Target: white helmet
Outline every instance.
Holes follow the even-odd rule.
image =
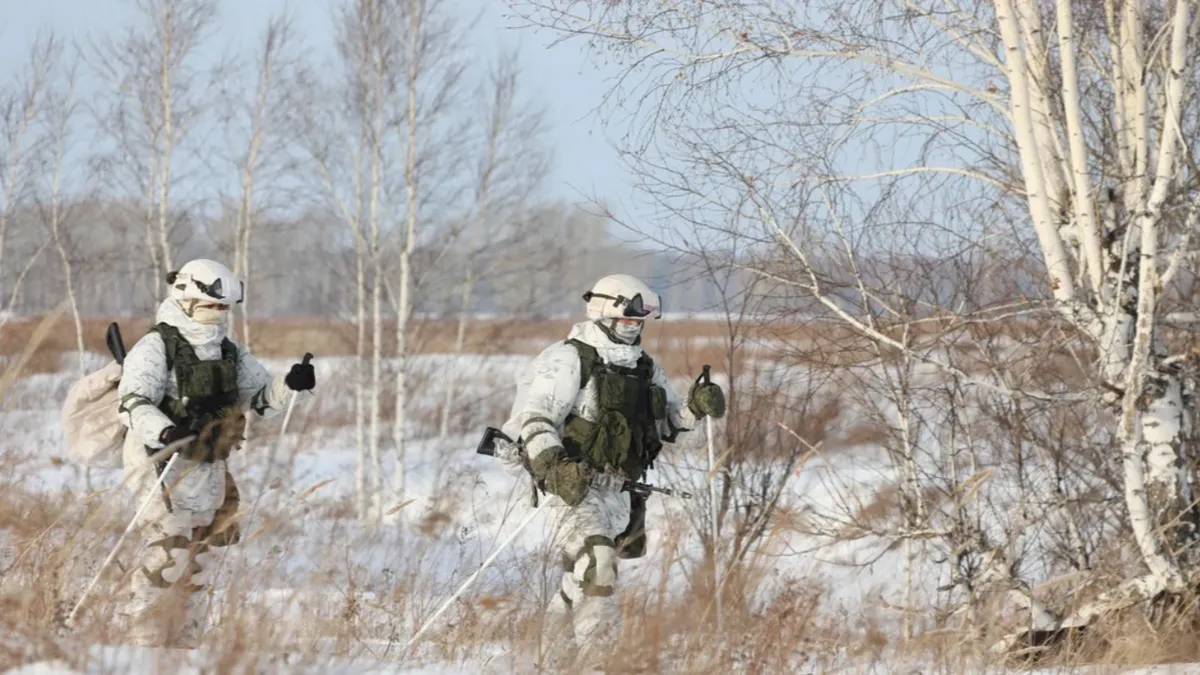
[[[218,262],[206,259],[196,259],[185,264],[177,271],[168,274],[167,281],[171,288],[171,297],[185,307],[195,302],[213,303],[228,307],[243,302],[244,285],[229,268]]]
[[[587,316],[593,319],[614,318],[644,319],[653,314],[655,318],[661,318],[661,303],[659,295],[650,289],[644,282],[630,275],[618,274],[603,277],[595,283],[591,290],[583,294],[583,298],[587,303]]]

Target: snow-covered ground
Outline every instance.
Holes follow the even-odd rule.
[[[541,513],[409,655],[403,647],[413,632],[529,512],[529,480],[504,473],[496,462],[473,452],[485,424],[500,425],[508,411],[515,374],[530,358],[433,355],[416,358],[412,366],[419,396],[412,404],[403,501],[385,496],[369,523],[353,518],[357,456],[348,360],[317,360],[319,395],[298,405],[285,438],[277,438],[279,419],[253,424],[254,440],[229,462],[241,493],[243,543],[222,551],[211,614],[213,648],[185,651],[153,650],[98,643],[86,634],[46,625],[38,645],[0,637],[0,655],[24,664],[8,673],[212,672],[228,666],[232,626],[256,631],[250,645],[238,643],[239,670],[252,661],[255,672],[395,673],[531,672],[536,658],[527,635],[544,598],[554,589],[557,560],[547,546],[554,518]],[[14,523],[0,530],[0,596],[7,597],[33,582],[17,563],[54,545],[69,551],[55,601],[69,609],[135,508],[120,488],[120,471],[82,470],[66,457],[57,410],[74,376],[68,367],[63,372],[25,377],[8,393],[1,422],[0,479],[10,491],[46,500],[60,513],[41,535],[32,538]],[[755,561],[762,574],[750,605],[766,607],[800,584],[819,584],[823,594],[815,610],[852,640],[868,631],[856,618],[870,614],[882,633],[894,636],[900,613],[879,608],[901,606],[904,595],[900,553],[870,535],[833,543],[779,527],[765,538]],[[705,502],[656,497],[649,502],[650,553],[641,560],[623,561],[620,574],[624,597],[646,596],[686,603],[703,551],[695,526]],[[866,444],[812,457],[796,470],[781,504],[799,513],[844,508],[848,493],[867,503],[894,479],[880,448]],[[692,432],[666,453],[647,481],[705,495],[704,433]],[[913,665],[836,655],[817,664],[799,657],[792,665],[806,672],[951,672],[919,661]],[[84,625],[97,626],[110,613],[116,575],[110,573],[85,612]],[[395,454],[386,420],[380,427],[380,466],[385,495],[394,495]],[[437,438],[438,414],[447,382],[458,389],[452,436]],[[919,597],[932,598],[940,581],[935,574],[912,580]],[[1121,671],[1160,675],[1199,672],[1200,667],[1184,666]],[[667,660],[655,666],[664,673],[688,670]],[[127,560],[139,542],[129,540],[117,561]],[[89,367],[100,367],[106,357],[92,354]],[[685,375],[675,384],[683,393],[690,382]],[[87,531],[66,532],[80,521]],[[267,362],[277,373],[288,364]]]

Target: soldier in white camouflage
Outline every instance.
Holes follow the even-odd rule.
[[[240,535],[234,516],[240,500],[225,461],[244,439],[245,411],[269,418],[287,406],[292,393],[315,388],[314,368],[308,363],[296,363],[287,374],[273,377],[248,351],[227,336],[229,309],[242,300],[243,285],[225,265],[203,259],[191,261],[167,277],[171,292],[158,308],[154,326],[127,354],[119,387],[121,421],[128,427],[123,454],[126,484],[138,507],[148,495],[151,500],[139,524],[145,544],[131,571],[130,598],[119,617],[131,642],[149,646],[195,646],[205,613],[202,601],[212,573],[210,548],[236,544]],[[180,455],[158,488],[156,483],[171,457],[153,457],[169,445]]]
[[[620,490],[624,480],[641,481],[666,442],[673,442],[679,432],[692,429],[704,416],[723,417],[725,397],[718,385],[697,380],[684,402],[676,395],[663,369],[642,349],[641,334],[646,319],[661,318],[660,296],[639,280],[626,274],[602,277],[584,297],[588,319],[573,326],[566,340],[550,345],[536,357],[520,384],[524,397],[518,400],[503,431],[522,442],[531,473],[550,497],[548,507],[557,511],[556,543],[562,554],[563,576],[555,602],[572,620],[573,645],[605,649],[619,633],[620,616],[617,595],[617,559],[645,555],[645,498]]]

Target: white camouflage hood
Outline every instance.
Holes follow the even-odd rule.
[[[595,348],[603,360],[608,363],[625,367],[634,367],[644,351],[641,346],[614,342],[594,320],[588,320],[574,325],[569,332],[568,339],[576,339]]]
[[[227,323],[212,325],[200,324],[186,315],[176,300],[167,297],[160,305],[157,311],[155,319],[156,323],[166,323],[178,329],[183,336],[199,353],[213,347],[219,348],[227,333]],[[202,354],[200,358],[213,358]]]

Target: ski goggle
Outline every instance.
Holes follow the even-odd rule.
[[[583,300],[588,303],[594,298],[602,298],[612,300],[615,306],[622,309],[622,316],[629,318],[636,318],[643,319],[656,312],[658,317],[661,317],[661,307],[645,307],[641,293],[635,294],[631,299],[623,296],[613,296],[595,293],[588,291],[583,294]]]
[[[224,293],[223,284],[220,278],[216,279],[211,285],[193,278],[193,282],[202,293],[218,301],[224,301],[227,299]],[[241,304],[244,300],[244,282],[241,281],[240,296],[236,304]]]
[[[217,300],[224,300],[223,287],[222,279],[218,278],[210,285],[196,279],[192,280],[198,289],[204,294]]]
[[[193,277],[191,281],[200,292],[218,301],[222,301],[226,300],[224,292],[222,279],[218,278],[212,284],[208,284]],[[167,277],[168,284],[174,284],[178,279],[178,272],[170,272]],[[241,304],[244,300],[244,280],[240,284],[241,296],[236,304]],[[176,287],[182,290],[185,287],[181,285]]]

